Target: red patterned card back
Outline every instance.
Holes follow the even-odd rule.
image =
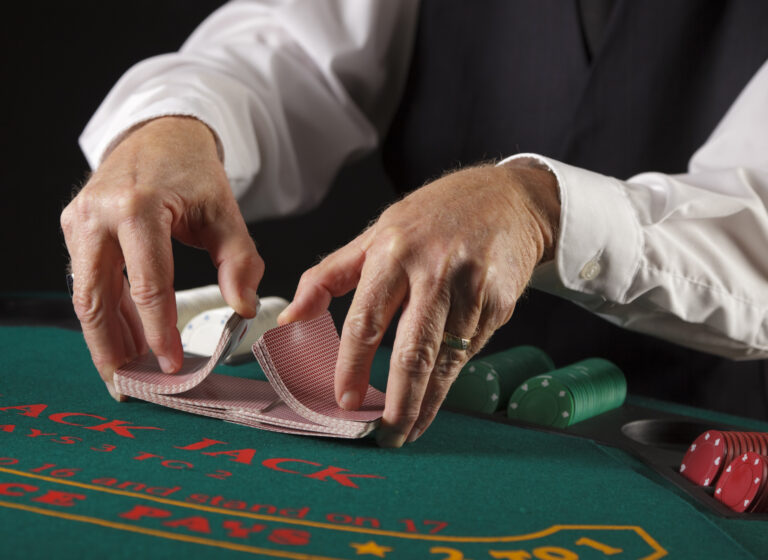
[[[334,376],[340,341],[330,314],[326,311],[322,316],[310,321],[295,322],[267,331],[254,346],[254,352],[277,392],[285,399],[278,385],[283,385],[288,394],[305,410],[301,414],[319,423],[327,423],[322,419],[358,422],[374,422],[381,418],[384,406],[384,394],[369,385],[362,407],[355,411],[344,410],[337,405],[334,393]]]

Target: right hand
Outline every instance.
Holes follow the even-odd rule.
[[[112,396],[121,401],[112,384],[113,373],[119,367],[151,348],[165,373],[174,373],[181,367],[183,356],[180,336],[176,328],[176,309],[171,238],[207,250],[218,270],[218,280],[224,300],[240,314],[249,318],[255,316],[257,301],[256,291],[265,267],[251,238],[230,188],[211,130],[199,120],[187,117],[164,117],[144,123],[124,138],[104,160],[88,182],[61,214],[61,224],[70,257],[74,282],[73,303],[94,363]]]

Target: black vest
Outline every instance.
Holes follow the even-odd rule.
[[[754,73],[768,57],[768,3],[763,0],[708,1],[694,0],[617,0],[609,15],[600,46],[590,58],[581,13],[575,0],[423,0],[411,66],[403,98],[383,147],[384,165],[397,188],[411,190],[453,168],[526,151],[540,153],[577,166],[624,179],[641,171],[684,172],[689,158],[706,139]],[[510,323],[495,336],[487,351],[524,343],[534,343],[548,351],[559,365],[595,355],[614,360],[628,375],[630,391],[768,419],[768,394],[764,362],[734,363],[619,329],[562,300],[533,291],[522,299]]]

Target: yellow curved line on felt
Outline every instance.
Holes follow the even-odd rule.
[[[170,532],[150,529],[117,522],[113,522],[97,518],[54,511],[22,504],[0,501],[0,507],[4,507],[74,521],[98,525],[114,529],[144,534],[157,537],[234,550],[244,552],[266,555],[279,558],[286,558],[294,560],[342,560],[336,558],[268,549],[247,545],[243,545],[199,537],[175,534]]]
[[[655,560],[666,555],[667,551],[640,526],[602,525],[554,525],[546,529],[522,535],[495,537],[465,537],[417,534],[369,528],[355,527],[246,512],[184,502],[79,482],[0,467],[0,472],[68,485],[90,490],[146,500],[173,506],[239,517],[340,531],[386,536],[406,539],[442,542],[485,543],[498,543],[531,540],[548,536],[563,530],[580,530],[633,531],[653,549],[654,553],[640,560]]]

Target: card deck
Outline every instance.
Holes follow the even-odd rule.
[[[288,324],[265,332],[253,346],[253,351],[269,382],[217,374],[212,371],[240,343],[250,323],[235,313],[226,323],[220,340],[210,358],[186,357],[180,372],[171,375],[162,372],[153,354],[144,355],[116,370],[114,378],[115,389],[120,393],[172,408],[261,429],[293,434],[351,438],[364,437],[378,425],[384,408],[384,394],[369,385],[363,404],[359,410],[349,411],[340,408],[335,401],[333,382],[339,347],[339,337],[330,315],[328,311],[316,319]]]

